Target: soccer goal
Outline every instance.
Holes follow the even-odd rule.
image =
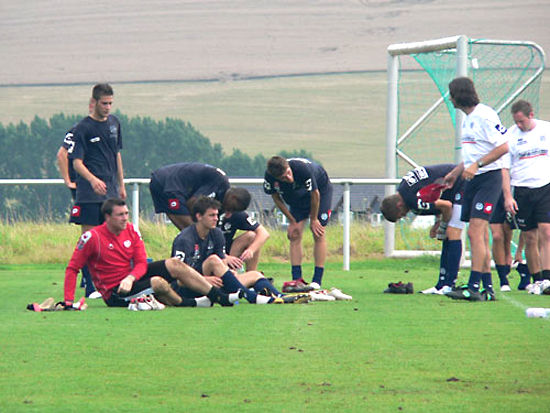
[[[388,55],[386,177],[393,179],[401,177],[409,170],[418,166],[440,163],[457,163],[461,161],[461,128],[463,113],[454,108],[448,97],[448,83],[457,76],[467,76],[472,78],[481,101],[497,110],[505,127],[511,126],[513,122],[510,112],[511,103],[520,98],[530,101],[538,112],[540,84],[545,65],[545,54],[540,46],[532,42],[477,39],[470,39],[464,35],[447,38],[411,43],[395,44],[388,47]],[[426,230],[420,231],[408,220],[401,220],[399,224],[385,223],[385,255],[396,257],[414,256],[423,253],[433,253],[440,249],[440,243],[426,238]],[[404,248],[400,250],[396,249],[396,230],[401,234],[399,239]],[[385,189],[386,196],[395,193],[396,186],[388,185]]]

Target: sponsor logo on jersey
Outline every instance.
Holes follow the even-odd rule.
[[[74,205],[71,211],[71,216],[75,217],[79,217],[81,212],[81,207],[77,205]]]
[[[271,186],[269,182],[265,180],[264,181],[263,186],[266,191],[270,191],[271,190]]]
[[[321,219],[324,221],[328,219],[328,214],[326,213],[322,213],[321,215]]]
[[[114,245],[111,243],[109,243],[108,248],[108,249],[113,250],[114,249]]]
[[[545,135],[541,135],[540,138],[541,141],[545,141],[546,139]]]
[[[177,199],[169,199],[168,201],[168,205],[169,209],[174,210],[178,210],[180,206],[179,200]]]
[[[213,192],[208,195],[207,196],[211,198],[215,198],[216,194],[216,192]]]
[[[83,234],[82,234],[78,242],[77,247],[80,251],[84,246],[91,238],[92,234],[90,231],[89,231],[87,231]]]
[[[93,143],[99,142],[102,139],[98,136],[95,137],[90,139],[90,142]]]
[[[228,232],[230,231],[232,226],[230,222],[226,222],[223,226],[223,231]]]
[[[130,248],[132,243],[131,242],[130,240],[125,240],[123,243],[123,244],[126,248]]]
[[[185,258],[185,253],[183,251],[177,250],[176,249],[175,256],[176,258],[183,262],[184,262]]]
[[[490,215],[493,210],[493,204],[489,203],[485,203],[483,208],[485,213]]]
[[[483,203],[476,203],[475,208],[476,210],[480,211],[482,210],[484,206],[483,207]]]
[[[461,198],[461,193],[457,193],[456,195],[455,193],[455,201],[459,201]]]
[[[498,124],[494,126],[498,132],[503,135],[507,132],[507,128],[505,126]]]

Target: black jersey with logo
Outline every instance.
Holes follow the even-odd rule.
[[[110,115],[105,122],[100,122],[93,119],[89,116],[80,121],[75,127],[73,134],[74,145],[73,149],[69,154],[69,160],[81,159],[88,170],[107,185],[107,195],[101,196],[96,194],[88,181],[77,173],[75,179],[77,187],[76,203],[92,203],[101,202],[112,197],[117,197],[119,192],[117,174],[117,156],[122,147],[122,138],[120,124],[116,116]]]
[[[196,230],[196,225],[191,225],[180,232],[173,242],[172,249],[172,257],[177,257],[184,262],[202,274],[202,264],[210,255],[217,254],[221,259],[225,258],[225,244],[223,234],[219,228],[215,228],[210,231],[205,239],[200,238]]]

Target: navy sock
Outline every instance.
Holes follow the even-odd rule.
[[[452,286],[454,285],[458,275],[462,253],[462,240],[458,239],[459,240],[452,240],[448,241],[448,246],[447,269],[447,273],[445,281],[445,285]]]
[[[548,280],[550,280],[550,270],[544,270],[543,269],[542,274],[543,279]]]
[[[250,290],[243,285],[234,275],[229,269],[221,278],[223,282],[223,288],[228,292],[232,293],[237,292],[240,288],[244,292],[246,300],[252,303],[256,303],[257,292]]]
[[[520,282],[518,286],[518,290],[525,290],[526,286],[530,284],[531,276],[527,265],[522,263],[518,263],[517,270],[520,276]]]
[[[496,265],[496,269],[499,277],[500,283],[501,286],[505,285],[509,285],[508,277],[508,273],[509,275],[511,269],[510,265]]]
[[[448,241],[446,238],[442,243],[442,247],[440,261],[439,274],[438,281],[434,287],[439,290],[445,285],[445,281],[447,273],[448,254],[449,250],[448,245]]]
[[[540,281],[544,280],[543,279],[542,271],[539,271],[539,272],[532,274],[533,282]]]
[[[485,289],[492,293],[494,293],[492,280],[492,276],[491,272],[485,272],[487,273],[482,273],[481,277],[482,279],[483,285]]]
[[[292,278],[293,280],[297,280],[302,278],[302,269],[300,265],[295,266],[293,265],[291,269],[292,273]]]
[[[82,277],[84,281],[85,287],[85,296],[87,297],[92,293],[96,291],[92,281],[92,278],[87,266],[85,266],[81,269],[82,275]]]
[[[470,276],[468,283],[468,287],[473,291],[479,291],[480,283],[480,282],[482,278],[482,273],[477,271],[471,271]]]
[[[181,303],[176,306],[183,307],[196,307],[197,305],[197,303],[195,299],[193,298],[181,297],[182,301]]]
[[[270,293],[275,295],[277,297],[281,295],[281,292],[280,292],[276,289],[274,285],[265,278],[260,278],[254,285],[254,290],[259,293],[260,292],[265,289],[267,289]]]
[[[317,265],[314,269],[314,274],[312,282],[316,282],[317,284],[321,285],[324,271],[324,267],[317,267]]]

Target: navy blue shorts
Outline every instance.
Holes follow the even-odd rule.
[[[164,213],[174,215],[191,215],[186,203],[189,200],[182,195],[168,192],[164,192],[163,186],[158,182],[154,176],[152,176],[149,187],[153,202],[155,211],[157,213]]]
[[[153,292],[151,285],[151,278],[155,276],[159,276],[165,279],[169,284],[175,281],[168,271],[164,260],[149,263],[145,274],[138,280],[134,282],[131,291],[123,295],[117,293],[119,286],[114,287],[111,291],[111,296],[104,302],[110,307],[127,307],[130,300],[135,297],[145,294],[152,294]]]
[[[320,194],[320,203],[317,217],[324,228],[328,223],[331,215],[332,193],[333,192],[332,185],[328,185],[324,188],[324,192]],[[310,196],[302,198],[299,204],[295,205],[291,205],[289,211],[298,223],[299,222],[305,219],[309,218],[310,210]]]
[[[501,195],[492,215],[490,220],[490,224],[502,224],[506,223],[512,230],[518,229],[513,218],[512,218],[511,214],[506,211],[504,205],[504,197],[505,196]]]
[[[104,217],[101,211],[102,203],[77,203],[72,207],[69,222],[74,224],[83,225],[98,226],[104,222]]]
[[[467,182],[464,192],[463,204],[461,220],[465,222],[469,222],[471,218],[477,218],[490,221],[502,193],[502,171],[498,169],[475,176],[472,180]]]
[[[514,192],[514,197],[518,205],[518,209],[516,217],[520,230],[525,231],[531,230],[537,228],[539,223],[550,223],[550,183],[542,187],[538,188],[515,187]]]

